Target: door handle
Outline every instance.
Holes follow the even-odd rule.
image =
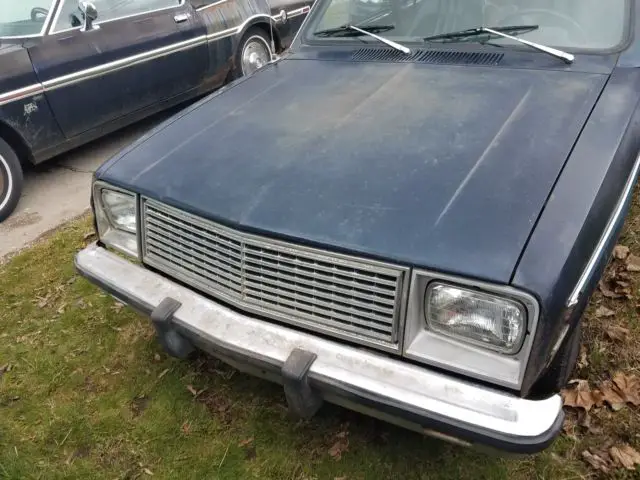
[[[190,15],[186,13],[181,13],[183,14],[176,14],[174,17],[174,21],[177,23],[181,23],[187,21],[190,17]]]

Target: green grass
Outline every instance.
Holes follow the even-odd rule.
[[[520,479],[583,478],[590,472],[580,459],[580,450],[594,439],[562,437],[543,454],[521,458],[504,458],[446,444],[328,404],[310,421],[299,421],[288,418],[281,387],[242,374],[203,355],[189,361],[172,360],[161,351],[148,320],[121,306],[75,274],[72,259],[75,252],[86,244],[85,234],[91,230],[90,221],[82,218],[0,267],[0,372],[7,363],[12,368],[0,376],[0,479],[117,479],[133,478],[200,479],[402,479]],[[337,442],[348,443],[339,460],[328,452]],[[610,360],[596,358],[604,353],[591,352],[592,363],[610,365]],[[619,434],[634,437],[628,427]],[[200,392],[196,399],[190,390]],[[596,377],[606,372],[594,371]]]

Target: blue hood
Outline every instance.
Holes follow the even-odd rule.
[[[202,102],[186,114],[174,118],[102,167],[99,178],[231,226],[309,244],[507,284],[526,242],[575,141],[607,79],[607,75],[560,71],[408,64],[346,62],[290,59],[269,67]]]

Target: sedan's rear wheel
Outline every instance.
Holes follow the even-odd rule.
[[[23,184],[23,172],[18,157],[14,151],[4,140],[0,139],[0,223],[4,220],[13,212],[17,205],[21,195]]]
[[[268,64],[271,60],[272,56],[271,43],[263,29],[254,27],[247,31],[240,41],[236,55],[235,62],[235,66],[232,77],[237,78],[251,74]]]

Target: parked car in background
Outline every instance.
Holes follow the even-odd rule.
[[[555,2],[544,0],[438,0],[369,2],[370,18],[351,24],[355,8],[346,0],[318,0],[285,57],[180,113],[104,164],[96,173],[92,199],[99,241],[78,253],[75,264],[81,274],[122,301],[149,315],[167,352],[182,358],[198,347],[245,371],[282,383],[290,410],[297,415],[311,417],[325,400],[464,445],[484,444],[514,452],[533,452],[547,447],[563,427],[561,389],[570,377],[580,348],[580,319],[615,244],[630,201],[640,165],[640,0],[587,0]]]
[[[162,110],[212,90],[231,80],[253,72],[287,49],[313,0],[97,0],[93,3],[73,0],[0,0],[0,222],[9,215],[18,203],[22,186],[22,165],[38,164],[56,155]]]

